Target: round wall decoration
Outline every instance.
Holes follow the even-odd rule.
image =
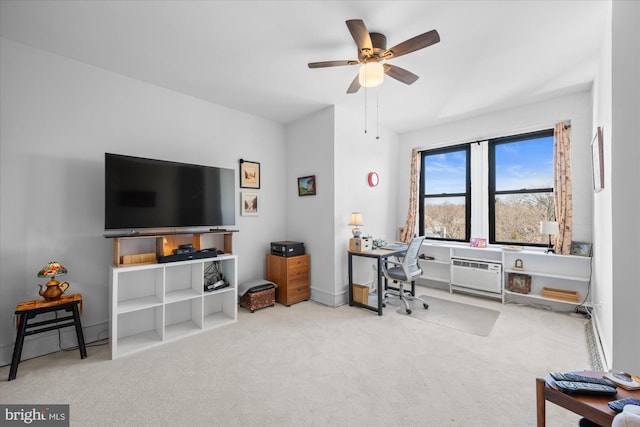
[[[374,187],[378,185],[379,181],[379,177],[377,173],[378,172],[370,172],[368,175],[368,183],[370,187]]]

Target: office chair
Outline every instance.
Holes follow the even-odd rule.
[[[398,284],[398,289],[387,289],[384,294],[383,307],[385,307],[389,296],[393,296],[399,298],[404,304],[407,314],[411,314],[409,301],[417,300],[422,302],[424,308],[428,309],[428,304],[423,300],[416,297],[411,292],[404,289],[404,284],[413,285],[416,278],[421,276],[422,270],[418,262],[418,257],[422,243],[425,239],[424,235],[419,237],[414,237],[409,244],[405,253],[398,256],[398,262],[387,258],[382,265],[382,270],[384,275],[387,280]]]

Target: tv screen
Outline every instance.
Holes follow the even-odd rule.
[[[235,182],[233,169],[221,168],[105,153],[105,230],[132,230],[144,228],[200,227],[205,226],[211,227],[235,225]]]

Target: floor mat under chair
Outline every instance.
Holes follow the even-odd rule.
[[[400,307],[396,313],[418,320],[435,324],[473,334],[483,336],[489,336],[494,325],[499,316],[499,311],[462,303],[421,295],[420,297],[429,305],[429,309],[424,309],[421,302],[416,300],[410,302],[411,314],[407,315],[403,303],[398,299],[391,299],[387,301],[387,306],[396,306]]]

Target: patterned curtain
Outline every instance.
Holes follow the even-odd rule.
[[[400,234],[399,239],[404,242],[408,243],[412,240],[416,227],[416,221],[418,210],[418,186],[420,174],[420,159],[421,155],[419,149],[413,148],[411,155],[410,189],[410,195],[408,213],[404,228]]]
[[[558,223],[559,232],[555,237],[555,242],[554,246],[557,254],[569,254],[572,237],[572,192],[570,162],[570,145],[569,130],[565,127],[564,123],[559,123],[555,125],[554,134],[554,192],[556,220]]]

